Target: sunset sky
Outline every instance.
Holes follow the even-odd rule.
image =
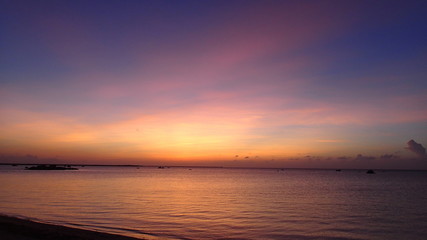
[[[262,167],[387,168],[427,169],[427,159],[424,148],[427,144],[427,1],[158,1],[106,0],[34,1],[0,0],[0,162],[58,162],[96,164],[157,164]]]

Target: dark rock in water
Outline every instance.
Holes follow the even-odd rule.
[[[375,174],[374,170],[370,170],[372,169],[369,170],[365,173],[370,174]]]
[[[74,168],[69,165],[70,166],[59,167],[55,165],[36,165],[38,166],[26,167],[27,170],[78,170],[78,168]]]

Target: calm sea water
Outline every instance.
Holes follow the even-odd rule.
[[[120,167],[84,167],[77,171],[29,171],[20,166],[0,166],[0,213],[30,218],[45,222],[101,231],[148,239],[423,239],[427,239],[427,171],[379,171],[375,174],[367,174],[363,171],[303,170],[233,169],[198,168],[169,168],[165,169]]]

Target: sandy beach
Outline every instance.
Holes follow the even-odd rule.
[[[50,224],[40,223],[28,220],[21,219],[8,216],[0,215],[0,238],[3,240],[48,240],[52,239],[73,240],[95,240],[99,239],[106,240],[137,240],[137,238],[123,236],[93,231],[79,229]]]

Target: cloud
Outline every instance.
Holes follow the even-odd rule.
[[[421,158],[425,158],[427,157],[426,153],[426,149],[420,144],[414,141],[415,140],[411,140],[407,142],[408,147],[405,149],[407,149],[412,152],[416,154],[417,156]]]
[[[377,157],[369,156],[363,156],[362,154],[358,154],[355,159],[356,160],[363,160],[361,161],[366,160],[375,160],[376,158]]]
[[[380,159],[386,159],[384,160],[390,159],[399,158],[399,157],[393,154],[384,154],[380,156]]]

